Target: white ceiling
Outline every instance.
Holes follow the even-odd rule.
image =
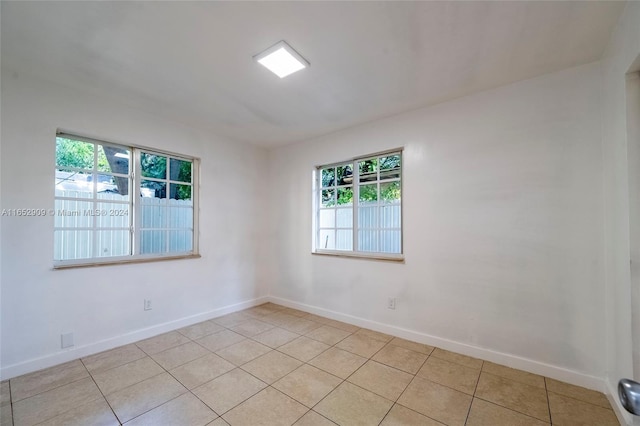
[[[372,120],[600,59],[624,3],[608,2],[234,2],[1,2],[1,65],[119,98],[144,109],[239,140],[268,147],[299,141]],[[251,60],[252,56],[284,38],[311,63],[311,67],[282,80]]]

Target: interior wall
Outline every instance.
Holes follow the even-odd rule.
[[[115,101],[40,80],[8,68],[2,68],[2,109],[1,208],[52,208],[54,204],[55,133],[58,128],[117,143],[141,145],[199,157],[201,161],[200,190],[200,258],[196,259],[60,270],[53,270],[53,217],[2,217],[1,300],[2,374],[5,378],[105,349],[209,317],[218,309],[254,300],[268,294],[267,283],[261,276],[266,221],[259,213],[267,202],[263,182],[267,171],[265,150],[231,141],[148,114]],[[74,332],[75,346],[73,350],[61,350],[60,334]],[[143,311],[143,299],[152,299],[152,311]]]
[[[615,392],[618,380],[625,377],[633,378],[632,299],[631,279],[629,262],[630,258],[630,218],[628,153],[626,115],[626,80],[625,76],[640,53],[640,3],[628,2],[621,16],[602,61],[603,75],[603,146],[605,225],[604,230],[606,254],[606,281],[607,327],[606,334],[608,386],[611,392]],[[633,421],[640,425],[638,418],[632,419],[630,415],[624,413],[629,424]],[[634,379],[640,380],[637,371]],[[618,404],[617,409],[622,412]]]
[[[600,64],[590,64],[492,90],[270,151],[271,219],[272,268],[270,272],[273,297],[334,313],[415,333],[414,338],[459,350],[596,388],[605,370],[604,346],[605,326],[603,272],[603,235]],[[401,263],[312,255],[312,174],[314,167],[396,147],[404,147],[403,206],[405,263]],[[387,297],[397,297],[397,309],[387,310]]]

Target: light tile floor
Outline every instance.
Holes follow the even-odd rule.
[[[547,378],[413,342],[273,304],[268,303],[132,344],[16,378],[1,383],[0,425],[169,425],[173,426],[206,425],[298,425],[491,425],[619,425],[604,394]]]

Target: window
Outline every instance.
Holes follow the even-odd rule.
[[[315,252],[320,253],[347,254],[376,257],[402,258],[402,210],[401,194],[402,152],[396,151],[387,153],[359,158],[335,164],[318,167],[316,172],[317,182],[315,229]]]
[[[197,254],[197,159],[130,146],[123,146],[81,137],[59,133],[56,139],[54,234],[54,259],[56,266],[118,262],[139,259],[186,256]]]

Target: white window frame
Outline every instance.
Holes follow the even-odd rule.
[[[128,205],[131,213],[129,217],[130,247],[131,254],[124,256],[96,257],[77,259],[53,260],[53,269],[145,262],[199,257],[199,190],[200,162],[199,158],[143,146],[128,144],[120,144],[89,137],[81,136],[75,133],[60,131],[56,132],[56,138],[60,137],[105,146],[130,150],[129,167],[129,202],[96,199],[95,185],[92,199],[94,203],[107,203]],[[149,179],[141,175],[141,153],[165,156],[169,165],[171,159],[187,161],[192,163],[191,179],[193,208],[192,250],[187,252],[170,252],[147,254],[140,254],[141,245],[140,238],[142,230],[141,197],[135,195],[141,193],[141,184],[143,179]],[[170,184],[184,184],[184,182],[170,180],[169,167],[166,168],[166,179],[151,179],[151,180],[167,182],[166,192],[170,192]],[[94,174],[101,174],[97,169],[97,157],[94,153]],[[166,223],[163,229],[169,232],[172,228]],[[59,197],[54,194],[54,200],[67,199],[67,197]],[[110,175],[124,176],[125,175],[108,172],[104,173]],[[96,227],[95,219],[91,228],[95,231]],[[59,169],[54,161],[54,170]],[[54,230],[59,229],[54,226]],[[72,169],[67,167],[63,169]]]
[[[400,197],[400,253],[390,253],[378,251],[358,251],[358,216],[360,189],[360,174],[358,168],[358,162],[391,155],[400,155],[400,162],[401,166],[399,171],[400,177],[396,179],[390,179],[388,182],[399,181],[401,194],[403,194],[404,167],[403,158],[403,147],[390,150],[369,154],[327,164],[316,166],[313,173],[313,209],[312,230],[313,234],[312,241],[312,254],[373,259],[404,262],[404,219],[403,196]],[[318,247],[320,236],[320,211],[324,209],[321,200],[323,188],[321,170],[326,168],[343,166],[348,164],[352,165],[353,179],[352,185],[335,185],[331,188],[336,188],[347,186],[353,186],[353,204],[344,208],[352,208],[352,250],[323,249]],[[378,194],[380,193],[379,188],[380,183],[385,183],[385,180],[380,181],[380,171],[378,167],[376,182],[378,186]],[[343,229],[335,225],[334,230]],[[342,208],[336,205],[335,210]]]

